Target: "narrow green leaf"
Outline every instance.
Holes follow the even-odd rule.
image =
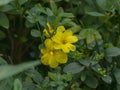
[[[8,63],[1,57],[0,58],[0,65],[4,65]]]
[[[14,84],[14,90],[22,90],[22,84],[20,80],[19,79],[15,79]]]
[[[96,0],[97,4],[102,8],[105,8],[107,3],[106,0]]]
[[[3,5],[10,3],[10,2],[14,0],[0,0],[0,6]]]
[[[61,13],[60,12],[59,16],[64,17],[71,18],[75,16],[71,13],[63,13],[65,12]]]
[[[96,88],[98,86],[98,82],[96,78],[93,76],[88,76],[86,80],[85,79],[85,84],[91,88]]]
[[[55,73],[48,72],[48,76],[53,80],[57,80],[56,79],[57,74]]]
[[[94,41],[95,41],[95,39],[93,35],[91,34],[93,33],[88,33],[86,39],[86,43],[89,44]]]
[[[86,14],[93,16],[99,16],[97,17],[106,16],[104,14],[97,12],[86,12]]]
[[[78,38],[81,39],[86,39],[87,44],[90,44],[96,40],[100,40],[101,38],[101,36],[98,31],[93,28],[85,28],[87,29],[82,29],[84,30],[80,31]]]
[[[54,1],[55,0],[50,0],[50,4],[51,8],[55,15],[57,12],[57,7]]]
[[[34,66],[36,66],[40,64],[40,61],[36,60],[38,61],[27,62],[29,63],[24,63],[17,65],[4,65],[0,66],[0,80],[4,79],[8,77],[16,74],[25,70]]]
[[[116,47],[109,47],[111,48],[107,48],[105,52],[106,52],[106,56],[108,57],[112,57],[120,55],[120,48]]]
[[[9,21],[7,17],[4,13],[0,13],[0,26],[1,26],[7,29],[9,28]]]
[[[29,70],[25,73],[34,80],[34,82],[37,82],[35,83],[40,84],[42,82],[43,78],[41,74],[36,70]]]
[[[80,79],[81,77],[81,81],[85,81],[86,79],[86,73],[84,72],[82,72],[81,75]]]
[[[86,37],[86,32],[87,34],[86,29],[85,29],[81,31],[80,30],[79,37],[78,37],[81,41],[81,39],[85,39]]]
[[[57,90],[64,90],[64,86],[63,85],[59,85],[57,88]]]
[[[29,0],[18,0],[19,4],[22,5],[28,1]]]
[[[53,16],[53,14],[52,9],[51,11],[48,7],[46,10],[48,16]]]
[[[109,84],[112,82],[112,78],[108,75],[103,77],[102,76],[103,81],[104,81]]]
[[[31,35],[34,37],[40,37],[40,31],[34,29],[32,30],[31,31]]]
[[[16,7],[11,6],[13,5],[6,4],[8,5],[1,6],[0,9],[1,12],[7,12],[12,10]]]
[[[120,83],[120,69],[115,69],[114,74],[116,80],[119,85]]]
[[[83,67],[77,63],[76,62],[72,62],[74,63],[71,63],[65,66],[63,70],[63,71],[67,73],[68,72],[73,73],[73,74],[81,72],[84,68],[85,67]]]
[[[87,59],[80,59],[79,62],[85,66],[89,67],[87,66],[89,66],[91,62],[90,63],[90,59],[86,58]]]

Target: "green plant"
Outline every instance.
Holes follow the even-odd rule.
[[[1,70],[0,77],[0,90],[102,90],[120,90],[120,62],[119,64],[120,56],[120,19],[119,21],[120,13],[120,0],[0,0],[0,72]],[[44,54],[39,51],[45,47],[44,43],[46,39],[53,39],[52,37],[56,35],[56,29],[60,26],[64,26],[66,30],[61,33],[63,33],[67,30],[70,30],[76,37],[77,35],[78,41],[73,45],[77,48],[75,50],[68,48],[74,52],[67,53],[68,57],[68,62],[60,65],[55,68],[51,68],[42,64],[41,62],[41,58]],[[46,37],[44,30],[46,29],[50,37]],[[55,32],[51,34],[48,30],[52,28]],[[63,50],[63,48],[59,48],[59,50]],[[49,22],[50,26],[47,24]]]

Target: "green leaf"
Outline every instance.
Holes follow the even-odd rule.
[[[94,35],[92,35],[91,31],[89,34],[88,32],[86,39],[86,43],[89,44],[94,41],[95,41],[95,39]]]
[[[71,73],[67,73],[63,78],[67,81],[71,81],[72,79],[72,74]]]
[[[36,66],[40,64],[40,61],[36,60],[38,61],[34,61],[30,62],[17,65],[4,65],[0,66],[0,80],[4,79],[11,76],[23,71],[34,66]]]
[[[59,16],[64,17],[71,18],[75,16],[71,13],[63,13],[65,12],[61,13],[60,12]]]
[[[102,76],[102,80],[109,84],[112,82],[112,78],[108,75],[107,75],[103,77]]]
[[[7,64],[6,60],[1,57],[0,58],[0,66],[2,64],[3,65]]]
[[[21,5],[25,4],[28,0],[18,0],[19,4]]]
[[[46,10],[48,16],[53,16],[54,15],[52,11],[48,8]]]
[[[98,86],[98,82],[96,78],[93,76],[88,76],[85,81],[85,83],[88,87],[92,88],[96,88]]]
[[[85,66],[89,67],[87,66],[89,66],[91,62],[90,59],[86,58],[87,59],[80,59],[79,62]]]
[[[49,78],[55,81],[57,77],[57,74],[55,73],[48,72],[48,76],[51,77]]]
[[[0,0],[0,6],[3,5],[10,3],[10,2],[14,0]]]
[[[57,90],[64,90],[64,86],[63,85],[59,85],[57,88]]]
[[[114,74],[116,80],[119,85],[120,83],[120,69],[115,69]]]
[[[87,76],[85,72],[82,72],[81,75],[80,79],[81,77],[81,81],[85,81],[86,80],[86,76]]]
[[[120,90],[120,85],[118,83],[117,86],[117,90]]]
[[[86,14],[93,16],[101,17],[102,16],[106,16],[104,14],[97,12],[86,12]]]
[[[55,15],[57,12],[57,7],[54,1],[55,0],[50,0],[50,5],[53,12]]]
[[[40,31],[34,29],[32,30],[31,31],[31,35],[34,37],[40,37]]]
[[[39,89],[37,88],[39,87],[35,86],[37,85],[32,82],[23,82],[23,89],[21,90],[41,90]]]
[[[26,73],[27,75],[31,77],[34,81],[35,82],[38,84],[40,84],[42,82],[43,78],[42,76],[38,71],[34,70],[28,70]]]
[[[14,90],[12,89],[13,87],[13,78],[11,77],[12,78],[5,79],[0,81],[0,90]]]
[[[79,37],[78,37],[81,41],[81,39],[85,39],[86,37],[86,29],[85,29],[81,31],[80,30]]]
[[[73,74],[81,72],[84,68],[85,67],[83,67],[77,63],[76,62],[72,62],[74,63],[71,63],[65,66],[63,70],[63,71],[67,73],[68,72],[72,73]]]
[[[22,84],[20,80],[19,79],[15,79],[14,84],[14,90],[22,90]]]
[[[96,0],[97,4],[102,8],[104,9],[105,8],[107,3],[106,0]]]
[[[111,48],[107,48],[105,52],[106,52],[106,56],[108,57],[112,57],[120,55],[120,48],[116,47],[109,47]]]
[[[4,39],[6,36],[4,32],[0,30],[0,40]]]
[[[96,40],[100,40],[102,38],[98,31],[93,28],[85,28],[87,29],[82,29],[84,30],[80,31],[78,38],[81,39],[86,39],[86,43],[89,44],[95,41]]]
[[[6,4],[8,5],[1,6],[0,9],[1,12],[7,12],[12,10],[16,7],[11,6],[13,5]]]
[[[9,21],[7,17],[4,13],[0,13],[0,26],[1,26],[7,29],[9,28]]]

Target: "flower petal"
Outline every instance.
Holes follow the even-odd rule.
[[[41,53],[44,54],[46,54],[48,51],[48,49],[44,48],[42,50],[41,48]]]
[[[78,41],[78,38],[75,36],[68,36],[67,38],[66,36],[66,41],[70,43],[74,43]]]
[[[51,68],[56,68],[58,66],[58,62],[56,61],[56,57],[52,56],[47,58],[49,58],[49,64]]]
[[[62,49],[64,53],[69,53],[70,51],[68,44],[64,44],[66,45],[62,45],[61,49]]]
[[[45,43],[46,48],[51,49],[55,48],[53,47],[54,45],[54,43],[51,39],[47,39],[46,38]]]
[[[66,63],[68,59],[67,54],[60,50],[57,52],[56,53],[56,60],[57,62],[62,64]]]
[[[56,32],[61,32],[65,31],[65,27],[63,26],[58,26]]]
[[[59,44],[55,43],[54,46],[55,49],[61,49],[62,46],[61,45],[63,44]]]
[[[56,43],[61,44],[62,43],[62,39],[63,37],[62,32],[57,32],[52,38],[52,40]]]
[[[67,30],[63,33],[64,37],[72,36],[73,34],[71,30]]]
[[[49,61],[48,63],[49,59],[48,60],[49,55],[47,54],[46,54],[42,56],[41,59],[41,63],[43,63],[45,65],[49,65]]]
[[[70,43],[68,48],[72,51],[75,51],[76,50],[76,46],[71,44]]]
[[[69,53],[71,51],[69,50],[74,51],[76,48],[76,46],[69,43],[68,44],[62,45],[62,49],[64,53]]]
[[[42,31],[44,32],[46,37],[50,37],[50,36],[47,30],[45,29]]]

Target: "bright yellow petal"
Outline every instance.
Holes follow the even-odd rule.
[[[51,49],[55,48],[53,47],[54,45],[54,43],[51,39],[47,39],[46,38],[45,43],[46,48]]]
[[[62,49],[64,53],[69,53],[70,51],[69,47],[66,43],[65,45],[62,45],[61,48]]]
[[[76,50],[76,46],[71,44],[69,44],[69,48],[71,51],[75,51]]]
[[[63,26],[58,26],[56,32],[61,32],[65,31],[65,27]]]
[[[48,51],[48,49],[44,48],[42,50],[41,48],[41,53],[44,54],[46,54]]]
[[[68,43],[64,45],[61,46],[63,47],[61,47],[64,53],[69,53],[70,51],[74,51],[76,48],[76,46],[69,43]]]
[[[49,66],[52,68],[56,68],[58,66],[58,62],[56,61],[56,57],[52,56],[50,57],[49,58]]]
[[[50,36],[47,30],[45,29],[42,31],[44,32],[46,37],[50,37]]]
[[[72,36],[73,34],[71,30],[66,30],[63,35],[64,35],[64,37]]]
[[[63,44],[59,44],[55,43],[54,46],[55,49],[61,49],[62,46],[61,45]]]
[[[49,55],[47,54],[46,54],[42,56],[41,59],[41,63],[45,65],[49,65],[49,57],[48,59]]]
[[[67,38],[66,36],[66,41],[70,43],[74,43],[78,41],[78,38],[75,36],[68,36]]]
[[[55,57],[56,57],[56,61],[62,64],[66,63],[68,59],[67,56],[67,54],[60,50],[58,52],[57,50]]]
[[[52,29],[49,23],[47,22],[48,29],[51,30]]]
[[[57,34],[53,36],[52,39],[55,43],[61,44],[62,43],[62,39],[63,37],[61,32],[57,32],[59,33],[55,33]]]

